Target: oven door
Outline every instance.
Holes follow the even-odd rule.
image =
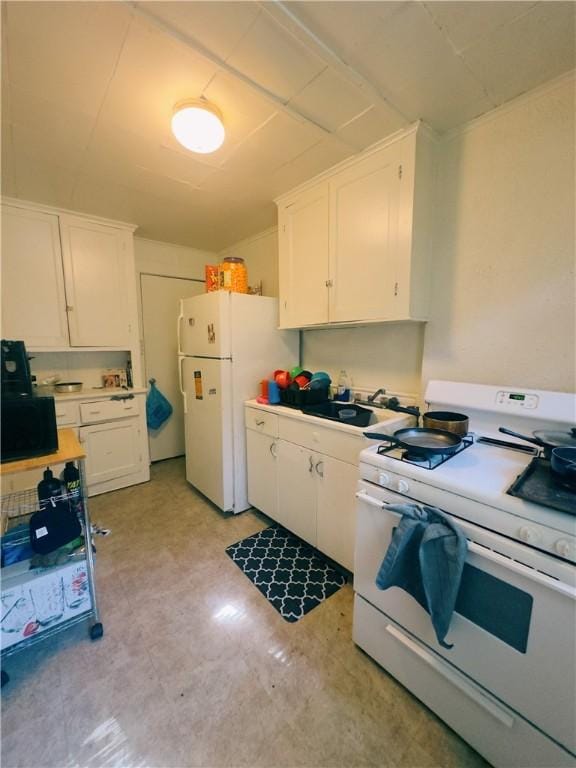
[[[454,646],[451,650],[443,648],[437,642],[429,615],[409,594],[395,586],[383,591],[376,588],[375,579],[401,515],[382,508],[384,503],[410,503],[409,499],[365,481],[360,481],[357,494],[357,526],[354,583],[355,591],[423,643],[571,751],[576,753],[576,742],[574,730],[576,690],[574,676],[576,609],[576,569],[571,565],[459,519],[455,520],[468,538],[468,553],[456,609],[446,641]]]

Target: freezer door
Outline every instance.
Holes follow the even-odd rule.
[[[183,388],[187,409],[185,417],[186,471],[187,480],[222,510],[231,511],[234,506],[234,473],[231,384],[231,361],[186,357],[181,359]]]
[[[231,357],[230,325],[230,294],[225,291],[217,291],[181,300],[181,307],[178,322],[178,339],[179,355],[221,358]]]

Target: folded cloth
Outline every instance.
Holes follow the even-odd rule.
[[[443,648],[452,648],[444,639],[448,632],[459,589],[467,551],[467,543],[464,534],[449,518],[436,508],[417,504],[386,504],[384,508],[402,515],[401,521],[395,529],[389,546],[376,578],[377,588],[384,590],[392,586],[398,586],[414,597],[430,615],[438,642]]]

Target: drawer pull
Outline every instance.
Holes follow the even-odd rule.
[[[515,720],[507,711],[465,679],[463,675],[452,669],[444,662],[436,658],[418,644],[392,625],[388,624],[385,629],[392,637],[437,672],[469,698],[507,728],[511,728],[514,724]]]
[[[265,420],[255,420],[255,422],[256,426],[260,427],[264,425],[265,424]]]
[[[91,415],[96,415],[101,413],[101,411],[99,410],[90,410],[89,413]]]

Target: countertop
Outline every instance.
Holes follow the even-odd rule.
[[[146,394],[148,390],[144,387],[135,387],[131,389],[115,388],[96,388],[84,387],[80,392],[66,393],[58,393],[54,391],[53,387],[40,385],[34,389],[34,394],[48,396],[53,396],[57,400],[91,400],[99,398],[109,398],[113,396],[134,394],[135,395]]]
[[[294,419],[330,429],[332,429],[362,438],[364,431],[372,431],[384,434],[392,434],[396,431],[405,427],[415,426],[416,418],[407,414],[394,412],[387,409],[371,409],[379,420],[373,424],[366,427],[359,427],[304,413],[298,409],[281,405],[260,404],[255,399],[244,402],[246,406],[259,409],[285,417]]]
[[[0,474],[5,475],[43,468],[52,465],[64,463],[68,461],[83,459],[86,457],[85,451],[79,442],[73,429],[67,428],[65,429],[58,429],[58,438],[59,450],[54,453],[0,464]]]

